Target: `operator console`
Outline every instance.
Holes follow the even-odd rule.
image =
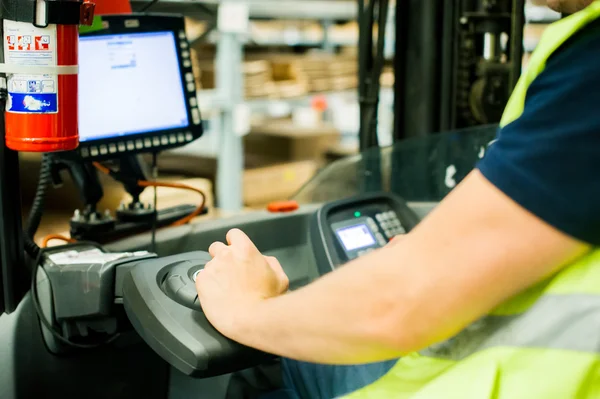
[[[197,251],[159,258],[147,252],[107,253],[101,248],[82,244],[60,248],[47,252],[42,267],[52,288],[44,292],[55,292],[47,301],[52,303],[53,311],[46,316],[67,329],[62,333],[73,339],[83,339],[91,332],[109,334],[119,331],[115,319],[115,304],[122,304],[128,319],[139,336],[168,363],[183,373],[198,378],[202,378],[230,373],[258,365],[274,356],[244,346],[225,337],[213,327],[203,312],[194,282],[211,258],[207,252]],[[348,262],[386,245],[393,237],[406,233],[416,226],[419,219],[401,198],[388,194],[370,194],[324,205],[315,212],[302,208],[294,214],[282,216],[282,221],[268,214],[254,225],[255,230],[269,229],[274,221],[280,226],[300,217],[310,226],[304,241],[298,236],[298,241],[285,243],[296,249],[290,253],[304,253],[315,258],[312,266],[307,266],[307,275],[294,277],[308,281],[342,266]],[[295,257],[280,260],[285,267],[294,267]],[[243,224],[230,226],[245,228]]]
[[[163,258],[143,261],[126,275],[123,282],[123,302],[130,321],[142,338],[160,355],[172,365],[184,373],[196,377],[204,377],[232,372],[258,364],[270,356],[243,346],[224,337],[213,327],[202,312],[195,285],[195,279],[211,258],[207,252],[194,252]],[[349,261],[386,245],[393,237],[409,232],[420,220],[403,200],[390,194],[369,194],[325,205],[316,212],[310,221],[311,226],[308,242],[315,256],[315,262],[321,275],[327,273]]]

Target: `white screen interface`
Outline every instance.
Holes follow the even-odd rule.
[[[185,127],[189,124],[186,105],[186,99],[181,77],[175,37],[172,32],[155,32],[81,37],[79,47],[79,134],[82,142]]]
[[[375,239],[367,226],[363,224],[344,228],[336,230],[337,234],[344,246],[347,251],[352,251],[357,249],[366,247],[374,245],[376,243]]]

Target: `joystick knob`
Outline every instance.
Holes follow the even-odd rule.
[[[201,262],[186,261],[179,262],[171,266],[164,278],[161,287],[164,293],[173,300],[187,307],[197,310],[201,310],[195,285],[195,281],[199,272],[203,269],[206,262]]]

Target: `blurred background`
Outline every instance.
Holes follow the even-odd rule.
[[[260,208],[272,201],[291,197],[325,166],[334,161],[358,153],[360,117],[358,97],[359,72],[358,53],[359,26],[356,0],[254,0],[245,2],[206,0],[132,0],[132,11],[181,13],[185,16],[199,104],[205,129],[204,137],[185,147],[161,154],[158,161],[161,176],[174,179],[202,179],[199,187],[210,193],[210,203],[224,203],[217,191],[218,170],[222,176],[242,174],[241,196],[244,208]],[[385,147],[394,143],[394,71],[396,3],[392,0],[389,5],[384,51],[385,61],[380,81],[380,96],[377,135],[380,146]],[[546,27],[561,16],[546,7],[545,0],[526,0],[525,5],[524,53],[522,64],[524,68]],[[79,196],[68,178],[63,186],[49,193],[48,207],[72,210],[80,205]],[[24,161],[30,164],[22,168],[25,204],[30,203],[37,182],[39,159],[36,155],[24,154]],[[105,196],[99,207],[114,208],[126,195],[120,185],[103,177]],[[232,134],[243,139],[243,160],[228,158],[218,152],[231,144],[222,141]],[[235,5],[223,12],[225,5]],[[235,8],[236,3],[244,4],[242,8]]]

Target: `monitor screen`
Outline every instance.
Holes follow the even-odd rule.
[[[181,76],[177,47],[178,43],[172,30],[162,32],[114,34],[106,35],[80,37],[79,54],[79,129],[80,141],[84,143],[170,129],[184,128],[189,125],[186,103],[187,99]]]
[[[364,223],[359,225],[338,229],[336,233],[345,247],[346,251],[352,251],[361,248],[363,248],[374,245],[376,242],[369,228]]]

